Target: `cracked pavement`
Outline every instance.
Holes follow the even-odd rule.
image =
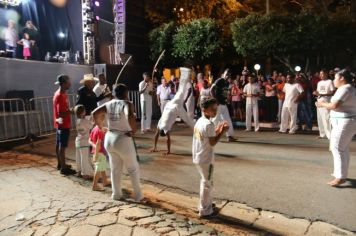
[[[64,235],[72,236],[79,235],[91,236],[98,235],[142,236],[161,235],[177,236],[202,235],[264,235],[263,233],[249,229],[231,228],[227,231],[221,231],[202,222],[155,206],[137,204],[129,201],[112,201],[108,193],[93,192],[90,188],[90,182],[81,180],[73,176],[69,178],[60,175],[55,168],[56,162],[54,158],[45,158],[41,156],[30,154],[22,154],[14,152],[0,152],[0,235],[21,235],[26,236],[55,235],[59,236]]]

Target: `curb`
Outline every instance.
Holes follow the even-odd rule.
[[[279,235],[292,235],[323,236],[340,235],[347,236],[356,235],[355,233],[342,229],[331,224],[320,221],[310,221],[305,219],[295,218],[289,218],[282,214],[252,208],[246,205],[231,201],[222,200],[216,203],[217,207],[220,208],[219,218],[237,224],[250,228],[267,232]],[[181,190],[177,190],[162,186],[158,186],[153,183],[147,183],[145,182],[141,184],[144,195],[155,202],[166,204],[173,206],[193,214],[197,215],[196,211],[199,200],[199,198],[191,194],[185,192]],[[131,189],[131,184],[129,180],[123,180],[123,187],[126,189]]]

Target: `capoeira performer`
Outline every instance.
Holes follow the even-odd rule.
[[[335,94],[329,102],[319,101],[315,103],[318,108],[325,108],[330,110],[330,117],[332,126],[330,140],[330,147],[334,160],[334,169],[333,176],[336,178],[328,183],[328,184],[335,187],[346,182],[348,175],[349,161],[350,157],[349,150],[349,146],[353,138],[356,134],[356,90],[352,83],[352,74],[347,70],[342,70],[335,74],[335,79],[333,82],[337,90]]]
[[[132,134],[136,132],[136,123],[133,104],[128,101],[128,88],[123,84],[117,84],[113,89],[115,98],[94,110],[92,114],[96,125],[100,126],[103,122],[99,121],[106,115],[108,130],[105,136],[104,146],[107,151],[109,158],[111,172],[112,190],[113,190],[112,197],[115,200],[119,200],[123,198],[121,186],[121,180],[123,172],[123,166],[125,165],[130,176],[134,192],[134,199],[137,201],[143,201],[143,197],[140,185],[140,176],[139,165],[136,158],[136,151],[133,139]]]
[[[330,102],[330,100],[332,96],[335,92],[335,88],[331,79],[329,79],[326,70],[322,70],[321,69],[320,74],[321,81],[319,81],[317,85],[317,89],[314,93],[314,95],[318,97],[317,101],[320,102]],[[319,107],[318,109],[317,107],[317,117],[319,132],[319,138],[326,138],[330,139],[331,128],[330,119],[330,110],[327,109],[323,107]]]
[[[210,90],[212,97],[216,99],[218,103],[218,109],[217,114],[215,118],[213,118],[213,122],[216,126],[222,121],[227,121],[228,123],[229,129],[226,134],[228,143],[229,142],[233,142],[238,140],[232,136],[234,136],[234,131],[233,126],[227,105],[227,100],[229,92],[229,83],[227,80],[231,77],[231,73],[229,69],[226,69],[222,76],[222,78],[217,79],[212,85]]]
[[[183,106],[184,104],[184,97],[187,83],[190,81],[191,74],[191,70],[187,68],[180,68],[180,84],[177,92],[174,98],[166,104],[161,117],[158,123],[157,129],[155,135],[154,146],[151,150],[151,152],[157,152],[157,144],[159,136],[167,136],[167,150],[166,155],[170,154],[171,148],[170,150],[171,145],[170,134],[172,127],[178,117],[179,117],[187,124],[192,128],[194,127],[194,120],[189,117],[186,111]]]
[[[151,131],[152,108],[152,97],[154,94],[152,81],[150,76],[146,71],[143,75],[144,80],[140,82],[139,87],[140,98],[141,108],[141,133],[145,133]]]
[[[243,92],[243,93],[246,98],[246,131],[251,131],[251,125],[252,115],[253,115],[255,128],[255,132],[259,132],[259,120],[258,103],[258,99],[260,95],[260,87],[259,85],[255,83],[255,78],[249,75],[248,79],[249,83],[244,87]]]

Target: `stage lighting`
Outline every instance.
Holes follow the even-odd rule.
[[[58,35],[58,37],[63,39],[63,37],[64,39],[66,35],[62,32],[59,32]]]
[[[99,1],[95,1],[95,6],[98,7],[100,6],[100,2]]]
[[[98,16],[96,16],[96,20],[99,21],[100,19],[100,17]]]

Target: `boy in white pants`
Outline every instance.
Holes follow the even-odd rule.
[[[216,99],[210,98],[209,99],[201,101],[201,106],[203,114],[201,118],[195,124],[193,137],[192,152],[193,161],[201,177],[200,186],[200,200],[198,209],[200,217],[209,219],[217,216],[218,212],[214,205],[212,200],[213,180],[214,151],[214,147],[218,142],[224,132],[228,130],[229,126],[227,120],[220,123],[215,127],[214,123],[210,119],[216,116],[218,107]]]
[[[85,118],[86,113],[84,105],[77,105],[74,109],[77,118],[76,122],[76,126],[77,136],[75,140],[76,152],[76,160],[78,176],[87,179],[92,179],[94,171],[89,155],[89,136],[90,130],[93,126],[91,122]]]
[[[283,92],[285,92],[285,100],[282,109],[281,123],[279,132],[282,133],[286,133],[288,128],[288,123],[289,125],[289,134],[294,134],[297,130],[297,117],[298,103],[299,101],[303,96],[304,91],[300,84],[295,82],[293,75],[288,75],[287,78],[287,82],[283,88]],[[289,122],[290,119],[290,124]]]
[[[191,70],[187,68],[180,68],[181,75],[180,79],[180,83],[178,91],[173,99],[167,103],[162,113],[162,115],[158,123],[157,129],[155,134],[154,145],[150,152],[157,152],[157,144],[159,136],[167,136],[167,150],[166,155],[170,154],[170,149],[171,145],[170,134],[172,127],[178,117],[179,117],[187,124],[192,128],[194,127],[194,121],[187,113],[183,106],[184,100],[184,93],[186,86],[190,79],[191,74]]]
[[[325,70],[321,70],[320,75],[321,81],[319,81],[317,85],[317,89],[314,93],[314,95],[318,96],[317,102],[330,102],[331,98],[335,91],[335,87],[332,80],[327,78],[329,77],[328,76]],[[331,130],[330,117],[330,110],[327,109],[323,107],[317,107],[317,117],[319,132],[319,138],[326,138],[330,139]]]
[[[248,79],[249,83],[244,87],[243,92],[243,93],[246,98],[246,131],[251,131],[251,124],[252,116],[253,114],[254,122],[255,132],[259,132],[259,121],[258,102],[258,98],[260,95],[260,89],[259,85],[255,83],[255,79],[249,75]]]

